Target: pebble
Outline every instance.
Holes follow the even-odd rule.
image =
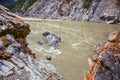
[[[49,55],[47,55],[45,56],[47,60],[51,60],[53,58]]]

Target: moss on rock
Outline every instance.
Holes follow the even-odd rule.
[[[83,0],[83,8],[88,8],[89,6],[90,0]]]
[[[5,80],[18,80],[16,79],[23,80],[48,80],[49,75],[48,74],[54,73],[57,75],[54,75],[49,79],[54,80],[62,80],[62,76],[57,73],[55,68],[54,67],[50,65],[46,65],[46,64],[36,60],[35,57],[35,55],[28,46],[28,45],[26,41],[26,37],[30,32],[29,25],[24,22],[21,18],[3,8],[3,7],[0,6],[0,80],[4,78],[4,79]],[[2,76],[3,78],[1,78]]]
[[[3,24],[8,27],[5,31],[2,31],[2,32],[7,34],[8,33],[14,35],[15,38],[20,37],[21,37],[25,38],[30,32],[29,25],[28,24],[26,25],[20,26],[19,22],[18,24],[16,24],[11,21],[7,21]],[[11,26],[10,27],[10,25],[11,25]]]

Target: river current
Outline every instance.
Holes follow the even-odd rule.
[[[89,67],[87,59],[92,57],[94,53],[94,49],[96,45],[100,42],[104,42],[107,41],[107,36],[113,31],[120,30],[120,25],[115,25],[99,23],[84,22],[80,22],[76,21],[77,22],[71,21],[63,21],[47,20],[43,20],[35,18],[24,18],[24,20],[30,24],[31,32],[29,36],[28,34],[27,40],[29,44],[29,46],[32,50],[35,54],[36,52],[37,59],[38,59],[44,62],[54,65],[61,74],[63,76],[64,80],[83,80],[84,77],[87,73],[89,69]],[[42,33],[47,32],[45,31],[49,31],[52,32],[57,35],[61,37],[62,39],[61,43],[59,45],[59,49],[55,50],[46,45],[39,45],[37,42],[41,40],[42,36]],[[52,57],[52,60],[48,61],[45,57],[47,55],[48,55]]]

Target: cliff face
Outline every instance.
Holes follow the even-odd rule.
[[[62,80],[62,78],[61,76],[52,65],[48,64],[46,64],[35,59],[35,55],[28,46],[28,43],[26,41],[26,37],[30,32],[29,25],[23,21],[20,17],[10,12],[4,7],[0,5],[0,80]]]
[[[120,1],[118,0],[42,0],[38,2],[37,2],[28,9],[24,14],[24,16],[28,16],[37,17],[45,19],[55,19],[70,20],[81,21],[85,21],[102,22],[117,24],[120,24],[120,3],[119,5]]]
[[[85,79],[86,80],[120,80],[120,73],[119,75],[120,71],[120,31],[114,31],[116,32],[112,32],[108,38],[108,41],[105,43],[100,43],[96,46],[95,51],[95,55],[93,57],[92,62],[89,58],[88,61],[90,65],[90,70],[88,74]]]
[[[10,11],[15,12],[20,14],[18,15],[22,15],[34,2],[39,1],[37,0],[0,0],[0,5],[2,5],[10,9]]]

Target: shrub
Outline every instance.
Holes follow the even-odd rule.
[[[14,12],[22,12],[26,11],[34,2],[39,1],[41,0],[18,0],[18,1],[15,5],[15,7],[11,10]],[[23,9],[21,9],[22,7]],[[21,10],[25,10],[23,11]]]
[[[117,3],[120,7],[120,0],[117,0]]]
[[[88,8],[89,6],[89,0],[83,0],[83,8]]]

